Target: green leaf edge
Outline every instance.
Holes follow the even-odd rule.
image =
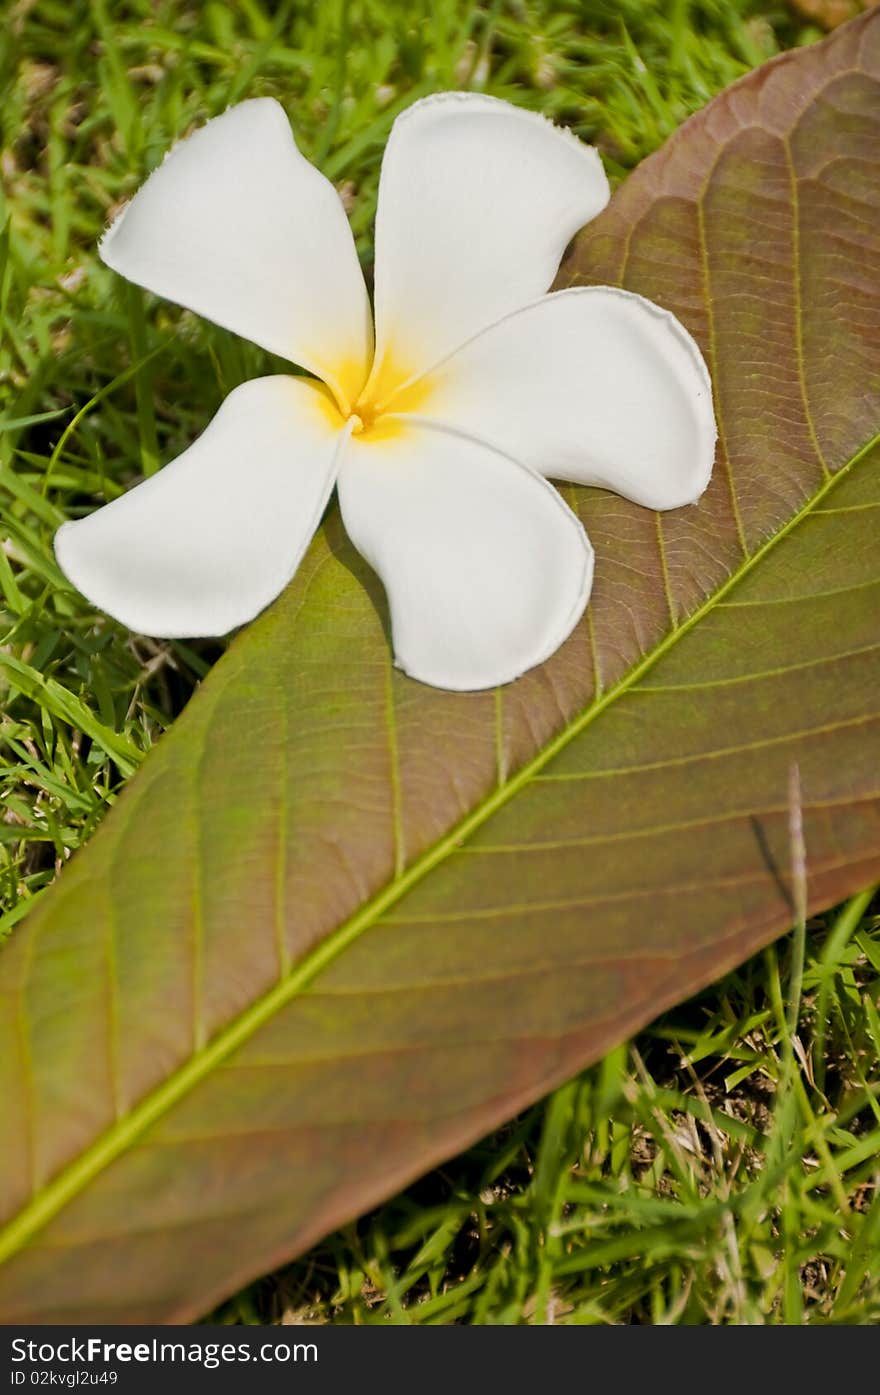
[[[207,1076],[214,1067],[251,1036],[407,892],[504,805],[611,704],[620,698],[692,629],[832,492],[880,443],[880,431],[827,480],[779,530],[771,535],[691,615],[665,637],[616,683],[591,704],[502,786],[497,787],[483,802],[362,907],[360,911],[326,937],[293,970],[226,1027],[74,1161],[64,1169],[0,1232],[0,1265],[20,1250],[144,1131]]]

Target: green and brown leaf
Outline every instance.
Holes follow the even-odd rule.
[[[597,491],[566,489],[598,548],[595,598],[580,629],[550,663],[499,693],[461,696],[421,688],[390,669],[382,594],[331,516],[288,593],[232,645],[93,839],[0,955],[1,1321],[183,1321],[481,1134],[789,925],[795,899],[789,840],[789,768],[800,767],[811,909],[828,905],[880,874],[880,16],[875,11],[815,48],[784,56],[726,91],[638,170],[578,243],[560,282],[619,282],[673,309],[701,341],[714,377],[721,441],[713,485],[699,507],[660,517]]]

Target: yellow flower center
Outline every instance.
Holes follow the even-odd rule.
[[[413,373],[386,357],[379,371],[371,374],[368,380],[368,391],[362,390],[350,407],[329,390],[325,390],[326,407],[337,425],[350,422],[352,436],[365,443],[386,442],[401,435],[405,426],[405,416],[422,410],[431,392],[431,384],[424,376],[406,386]],[[341,369],[336,381],[350,381],[351,375]]]
[[[370,434],[374,429],[382,414],[371,400],[359,401],[355,405],[351,418],[353,435]]]

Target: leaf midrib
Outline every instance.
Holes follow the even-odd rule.
[[[426,851],[412,865],[369,900],[355,915],[331,933],[286,976],[229,1024],[64,1169],[0,1231],[0,1264],[16,1253],[143,1133],[261,1028],[397,902],[518,793],[607,708],[633,688],[645,674],[710,612],[839,485],[880,442],[879,432],[821,486],[781,528],[767,538],[693,613],[668,633],[613,686],[595,700],[502,785],[497,787],[474,809]]]

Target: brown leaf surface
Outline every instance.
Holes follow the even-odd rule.
[[[877,0],[789,0],[790,7],[801,17],[819,25],[824,29],[829,31],[849,21],[876,5]]]
[[[566,488],[598,547],[596,596],[580,629],[550,664],[496,694],[460,696],[424,689],[391,670],[380,590],[331,517],[287,594],[232,645],[91,842],[0,956],[0,1321],[11,1322],[188,1321],[250,1277],[283,1261],[542,1094],[623,1037],[787,928],[791,918],[787,793],[790,764],[800,764],[813,910],[856,890],[880,873],[880,225],[880,15],[871,14],[816,47],[783,56],[721,95],[629,179],[568,260],[563,281],[623,283],[673,309],[701,341],[713,372],[722,440],[713,484],[699,507],[660,517],[601,492]]]

